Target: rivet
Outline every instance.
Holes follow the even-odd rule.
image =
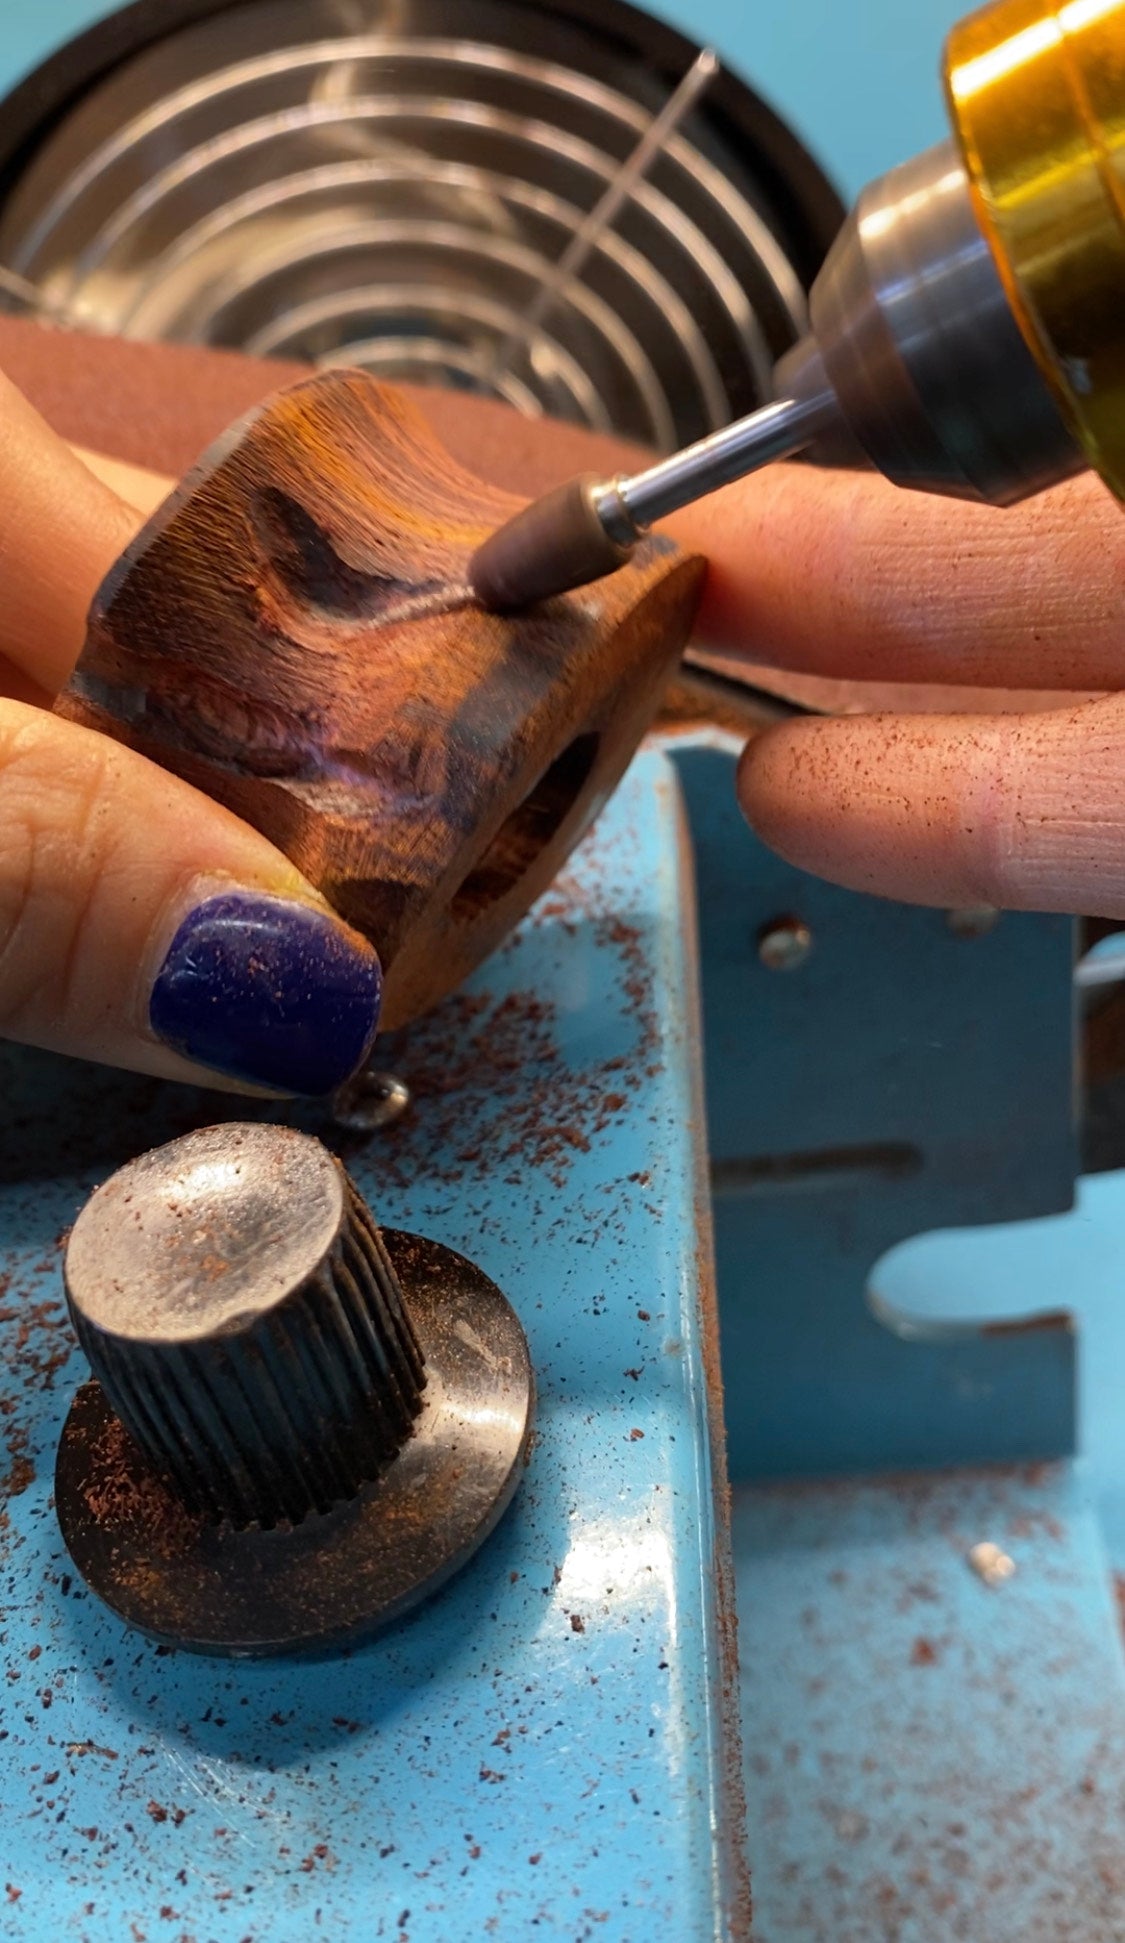
[[[772,920],[759,930],[757,944],[759,959],[766,968],[776,971],[791,971],[804,963],[812,950],[813,936],[807,924],[798,917],[786,915]]]
[[[996,1587],[1013,1577],[1016,1571],[1016,1562],[993,1541],[983,1541],[973,1545],[968,1554],[968,1564],[987,1586]]]
[[[332,1097],[330,1112],[333,1123],[343,1129],[355,1132],[371,1132],[391,1126],[404,1116],[412,1104],[412,1096],[407,1085],[393,1073],[368,1067],[341,1086]]]
[[[987,905],[954,908],[946,913],[946,927],[955,937],[968,940],[986,935],[994,929],[1001,915],[997,908]]]

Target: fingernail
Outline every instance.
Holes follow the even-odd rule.
[[[149,1004],[150,1027],[158,1039],[184,1057],[232,1078],[284,1092],[316,1096],[330,1092],[360,1067],[376,1034],[383,979],[377,954],[355,932],[314,907],[260,894],[228,892],[203,901],[182,920],[155,980]]]

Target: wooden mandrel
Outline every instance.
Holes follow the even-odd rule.
[[[118,738],[227,805],[275,843],[379,952],[385,972],[384,1024],[394,1028],[429,1008],[500,943],[547,885],[617,783],[654,713],[691,628],[705,565],[655,536],[613,578],[512,617],[484,612],[465,585],[472,550],[521,503],[459,470],[406,398],[357,371],[325,372],[276,395],[226,433],[160,508],[107,576],[92,605],[84,651],[56,707],[60,714]]]

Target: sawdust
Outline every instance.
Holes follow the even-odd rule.
[[[198,1534],[204,1524],[203,1516],[191,1513],[148,1466],[126,1428],[115,1418],[109,1421],[92,1445],[89,1475],[81,1490],[88,1510],[99,1526],[120,1530],[125,1528],[145,1538],[157,1554],[167,1557],[182,1551]]]

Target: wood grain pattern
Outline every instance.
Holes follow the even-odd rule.
[[[307,368],[202,345],[118,339],[50,328],[23,318],[0,317],[0,365],[59,432],[73,442],[158,471],[180,475],[224,425],[278,387],[308,375]],[[463,392],[403,385],[443,444],[474,472],[523,497],[535,496],[579,472],[631,472],[648,462],[653,454],[601,433],[547,419],[525,419],[504,403]],[[736,665],[739,678],[817,712],[962,711],[990,713],[1060,708],[1091,698],[1087,693],[853,682],[766,667],[753,659],[755,644],[751,636]],[[692,659],[702,666],[729,667],[729,656],[707,656],[704,641],[692,643]]]
[[[464,585],[467,560],[478,542],[520,503],[456,467],[406,399],[362,373],[326,372],[275,396],[229,431],[146,525],[98,592],[79,665],[56,705],[59,713],[117,736],[231,807],[275,842],[379,950],[387,976],[384,1022],[395,1027],[429,1007],[496,946],[550,880],[614,786],[658,707],[663,686],[687,639],[700,593],[704,563],[662,539],[647,540],[629,567],[609,580],[512,618],[484,613]]]

